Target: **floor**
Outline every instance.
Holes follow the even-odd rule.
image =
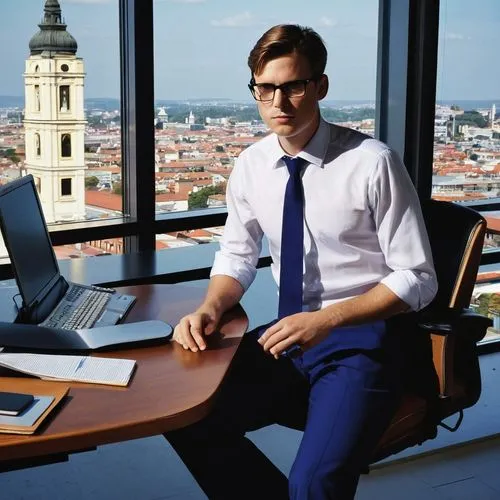
[[[409,500],[470,500],[474,499],[489,500],[500,500],[500,477],[498,473],[498,463],[500,463],[500,439],[496,439],[477,443],[412,461],[388,466],[372,472],[366,477],[362,477],[356,500],[400,499]]]
[[[69,462],[0,474],[0,498],[7,500],[88,500],[164,500],[168,499],[195,500],[206,498],[163,439],[154,437],[116,445],[105,446],[96,451],[73,456]],[[500,475],[497,470],[500,459],[500,439],[496,438],[401,463],[385,465],[374,470],[361,478],[356,500],[439,500],[500,499]],[[276,446],[276,439],[286,435],[269,427],[254,437],[284,471],[288,471],[299,436],[286,436],[290,438]]]

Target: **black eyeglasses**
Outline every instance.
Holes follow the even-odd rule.
[[[285,96],[289,98],[296,98],[304,96],[309,82],[318,80],[318,78],[313,78],[286,82],[280,85],[276,85],[269,83],[256,83],[253,77],[248,85],[248,86],[255,100],[263,102],[269,102],[273,101],[276,89],[280,89]]]

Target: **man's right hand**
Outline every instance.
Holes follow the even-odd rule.
[[[185,316],[181,319],[178,325],[174,328],[173,340],[182,345],[186,349],[195,352],[206,349],[205,337],[213,333],[221,317],[213,311],[200,309],[193,313]]]
[[[219,323],[223,313],[238,303],[244,292],[242,285],[235,279],[229,276],[223,275],[216,275],[211,277],[205,299],[197,310],[193,313],[189,314],[182,318],[174,330],[173,339],[187,350],[195,352],[206,349],[205,337],[213,333]]]

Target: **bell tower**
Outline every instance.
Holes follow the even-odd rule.
[[[44,16],[39,26],[40,30],[30,39],[30,57],[26,60],[24,77],[25,87],[25,133],[26,173],[34,176],[47,223],[62,221],[79,220],[85,219],[85,186],[84,135],[85,131],[84,98],[84,67],[83,60],[76,56],[77,42],[67,31],[61,15],[61,9],[58,0],[46,0],[44,8]]]

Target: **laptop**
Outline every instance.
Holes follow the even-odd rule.
[[[84,349],[85,345],[90,349],[98,348],[119,343],[162,338],[166,338],[171,332],[171,326],[161,321],[147,321],[116,326],[126,315],[135,302],[135,296],[122,294],[112,289],[67,282],[61,274],[52,245],[39,198],[32,175],[27,175],[0,187],[0,228],[10,257],[19,291],[21,302],[18,306],[18,316],[15,323],[35,325],[41,328],[38,332],[44,332],[47,340],[51,330],[52,344],[58,345],[60,335],[66,331],[73,332],[60,344],[68,348],[68,341],[78,349]],[[33,328],[13,328],[12,324],[9,329],[25,332],[21,335],[36,339]],[[105,333],[105,337],[95,335],[97,331]],[[8,343],[12,343],[10,334]]]
[[[32,175],[28,175],[0,187],[0,227],[11,261],[22,302],[19,308],[18,320],[23,323],[37,324],[48,327],[71,330],[116,324],[125,316],[135,301],[135,297],[118,293],[110,289],[67,282],[61,274],[52,245],[39,198]]]

